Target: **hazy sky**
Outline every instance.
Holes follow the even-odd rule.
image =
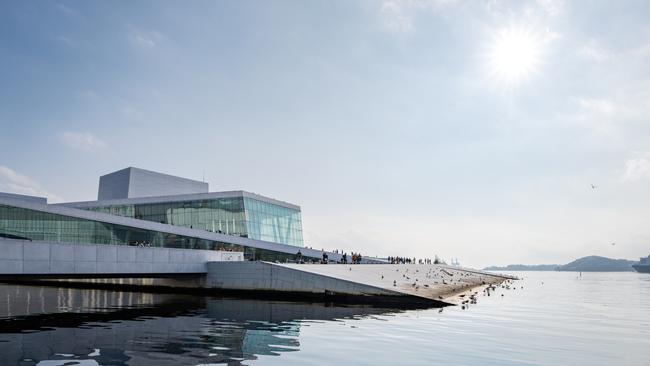
[[[364,254],[457,257],[464,266],[516,263],[565,263],[577,257],[592,254],[635,259],[650,252],[650,2],[646,1],[348,1],[154,1],[2,1],[0,7],[0,191],[45,195],[52,201],[96,199],[98,176],[130,165],[196,179],[206,178],[212,191],[242,189],[302,205],[306,244],[316,248],[356,250]]]

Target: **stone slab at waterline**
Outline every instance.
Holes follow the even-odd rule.
[[[266,262],[216,262],[208,264],[207,287],[226,290],[249,291],[265,291],[289,293],[295,293],[298,298],[303,293],[330,295],[391,297],[402,297],[414,300],[428,300],[452,304],[458,301],[457,295],[481,286],[498,284],[513,277],[491,273],[441,265],[407,265],[373,264],[352,265],[332,264],[327,265],[311,264],[282,264]]]

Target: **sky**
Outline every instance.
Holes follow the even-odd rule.
[[[50,202],[96,200],[98,177],[129,165],[209,182],[211,191],[242,189],[301,205],[306,246],[360,252],[365,255],[457,258],[464,265],[478,267],[516,263],[565,263],[588,254],[633,259],[650,254],[650,1],[463,1],[459,0],[277,1],[4,1],[0,3],[0,191],[47,196]]]

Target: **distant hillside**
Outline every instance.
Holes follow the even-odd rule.
[[[527,265],[517,264],[509,265],[504,267],[492,266],[484,268],[484,270],[505,271],[555,271],[610,272],[635,271],[631,266],[638,262],[622,259],[614,259],[598,256],[589,256],[577,259],[565,265],[546,264],[538,265]]]
[[[513,264],[502,267],[494,266],[487,267],[483,270],[506,271],[553,271],[557,270],[560,265],[554,264],[529,265],[518,264]]]
[[[614,259],[597,256],[588,256],[586,257],[580,258],[574,261],[559,267],[559,271],[572,271],[595,272],[608,272],[635,271],[631,266],[637,262],[623,259]]]

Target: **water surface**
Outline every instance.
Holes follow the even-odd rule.
[[[490,296],[480,295],[477,304],[465,309],[454,307],[439,309],[401,310],[364,306],[246,300],[241,299],[13,285],[0,285],[0,365],[285,365],[289,364],[314,365],[354,364],[365,365],[650,365],[650,275],[631,273],[588,273],[523,272],[515,274],[524,277],[509,289],[501,288]]]

